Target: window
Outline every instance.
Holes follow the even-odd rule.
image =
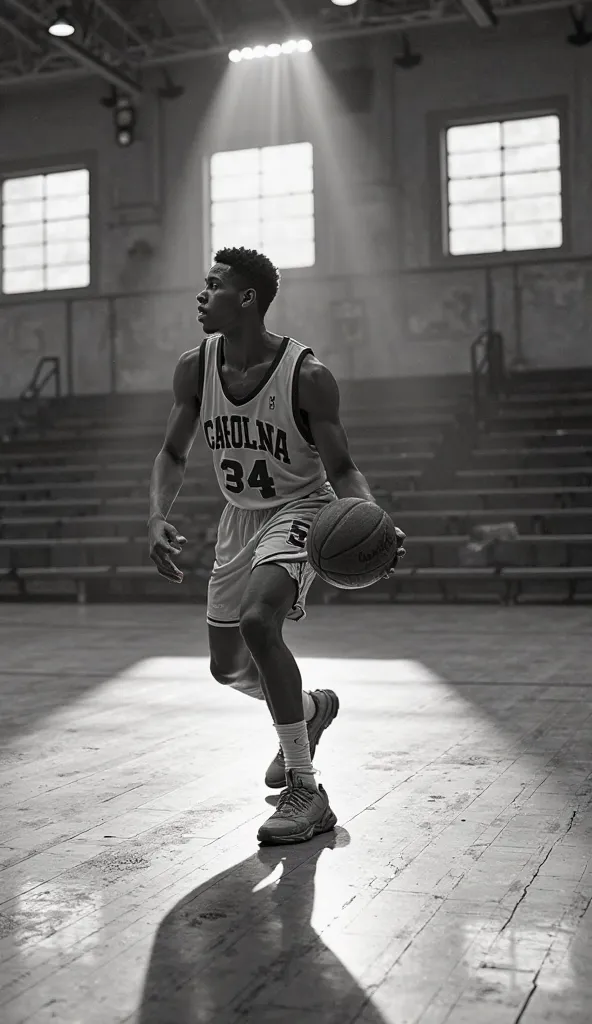
[[[311,143],[294,144],[216,153],[211,157],[210,178],[211,220],[211,254],[223,247],[243,246],[263,251],[280,269],[313,266],[315,261],[313,188],[313,156]]]
[[[447,208],[448,214],[447,249],[450,255],[459,255],[560,247],[563,241],[560,154],[560,123],[557,114],[483,123],[466,124],[448,128],[446,134]]]
[[[7,178],[2,183],[2,291],[6,294],[25,293],[87,287],[90,282],[89,216],[89,171],[85,169],[72,170]]]

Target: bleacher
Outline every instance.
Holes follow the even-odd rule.
[[[592,376],[581,371],[507,377],[506,392],[493,397],[486,414],[475,415],[472,443],[456,456],[448,450],[449,477],[444,486],[422,488],[416,495],[392,495],[394,515],[410,536],[405,571],[394,586],[395,594],[414,592],[416,596],[438,594],[447,599],[474,599],[493,595],[509,603],[525,598],[568,600],[592,596]],[[518,535],[490,545],[480,566],[463,564],[463,555],[481,526],[513,523]]]
[[[161,446],[171,398],[166,394],[88,399],[54,399],[50,423],[38,428],[34,422],[2,442],[0,465],[0,596],[77,595],[79,602],[94,597],[204,598],[209,568],[213,558],[212,537],[207,537],[223,506],[211,464],[211,454],[199,436],[192,452],[182,490],[170,518],[189,539],[179,563],[185,572],[185,584],[181,589],[160,578],[148,557],[147,537],[148,485],[154,459]],[[419,487],[426,467],[435,459],[445,429],[454,424],[454,400],[437,398],[429,408],[414,404],[388,409],[378,421],[371,405],[346,404],[345,417],[351,432],[352,451],[372,481],[381,481],[383,488],[410,493]]]
[[[487,409],[467,409],[475,380],[457,381],[453,387],[394,385],[345,389],[342,411],[352,453],[378,498],[408,535],[407,556],[394,579],[357,593],[339,592],[316,581],[311,600],[519,599],[530,596],[573,599],[592,592],[592,380],[580,373],[509,377],[504,394],[489,395]],[[159,395],[53,399],[50,417],[5,434],[0,453],[0,597],[77,596],[79,601],[97,598],[203,600],[212,558],[212,530],[223,504],[212,469],[210,453],[199,437],[192,452],[183,488],[170,517],[189,540],[179,563],[185,572],[185,586],[176,588],[159,577],[148,557],[146,522],[150,471],[162,440],[171,397]],[[515,524],[517,536],[485,546],[480,562],[467,563],[466,555],[480,528],[502,523]]]

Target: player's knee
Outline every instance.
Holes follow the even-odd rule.
[[[220,663],[215,657],[211,657],[210,664],[210,672],[214,679],[222,685],[230,687],[248,696],[258,700],[265,700],[257,671],[248,671],[234,665],[230,666]]]
[[[256,604],[248,607],[241,612],[240,623],[241,634],[250,651],[255,651],[269,647],[277,629],[277,625],[272,610],[263,604]]]

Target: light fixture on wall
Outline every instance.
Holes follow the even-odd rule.
[[[422,62],[422,55],[412,51],[408,36],[403,32],[401,35],[402,52],[394,58],[394,64],[401,69],[408,70],[415,68]]]
[[[306,39],[288,40],[282,44],[274,43],[267,45],[256,45],[252,47],[247,46],[241,49],[234,49],[229,52],[228,57],[231,62],[236,63],[246,60],[260,59],[268,57],[273,58],[277,56],[311,52],[312,46],[311,40]]]
[[[113,120],[117,145],[125,149],[131,146],[134,140],[134,130],[137,118],[136,109],[128,95],[119,92],[114,85],[109,94],[99,100],[101,105],[113,111]]]
[[[76,29],[71,19],[68,15],[69,5],[63,4],[56,9],[56,16],[53,22],[48,28],[48,32],[53,36],[61,38],[66,38],[74,34]]]
[[[569,34],[566,41],[571,45],[577,47],[582,47],[589,44],[592,40],[592,34],[586,29],[586,16],[582,4],[577,7],[570,7],[569,12],[574,28],[574,32]]]

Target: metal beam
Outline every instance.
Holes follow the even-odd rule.
[[[14,37],[23,43],[34,52],[39,54],[43,52],[42,49],[37,42],[36,42],[24,32],[22,31],[15,25],[2,16],[0,16],[0,25]]]
[[[366,21],[368,0],[359,0],[358,8],[355,17],[356,21],[358,25],[363,25]]]
[[[224,40],[224,36],[222,30],[211,13],[207,5],[206,0],[193,0],[215,38],[218,44],[223,44]]]
[[[328,42],[400,32],[404,28],[427,29],[452,24],[467,24],[466,14],[461,11],[457,13],[435,18],[427,10],[411,15],[407,14],[399,15],[370,25],[316,30],[311,25],[310,36],[314,46],[316,42]],[[220,56],[226,53],[229,45],[240,46],[240,42],[234,39],[225,45],[218,45],[205,48],[189,48],[183,52],[164,54],[150,58],[143,63],[143,68],[153,67]],[[512,8],[495,8],[497,14],[503,18],[527,14],[540,13],[547,10],[566,9],[573,5],[573,0],[527,0],[527,2]],[[582,0],[583,4],[588,6],[592,0]]]
[[[151,52],[153,48],[147,40],[143,38],[136,28],[127,21],[118,11],[113,8],[104,0],[94,0],[94,4],[98,8],[125,32],[132,39],[140,46]]]
[[[128,94],[138,101],[142,99],[143,93],[141,85],[121,71],[105,63],[88,51],[68,40],[54,37],[50,35],[53,44],[67,54],[71,55],[82,65]]]
[[[498,20],[491,7],[489,0],[460,0],[461,5],[464,9],[471,20],[480,28],[491,28],[497,25]]]
[[[464,11],[435,18],[427,9],[424,13],[404,14],[382,20],[379,24],[357,27],[353,25],[345,28],[315,30],[310,27],[310,37],[312,44],[324,42],[336,42],[342,39],[359,39],[398,32],[402,29],[429,29],[438,28],[443,25],[466,25],[467,19]],[[200,60],[206,57],[220,56],[227,51],[228,45],[238,46],[242,44],[234,39],[230,41],[224,46],[192,47],[177,53],[164,53],[146,60],[142,63],[142,68],[157,68],[175,63],[181,63],[187,60]],[[529,0],[520,6],[496,8],[496,12],[504,18],[522,14],[538,14],[542,11],[563,9],[573,5],[574,0]],[[591,4],[592,0],[583,0],[584,5]]]
[[[295,19],[287,5],[286,0],[273,0],[274,5],[286,22],[291,32],[296,28],[296,24]]]
[[[466,16],[459,6],[456,13],[445,13],[441,16],[434,16],[434,9],[426,7],[424,12],[409,13],[358,26],[354,25],[315,28],[310,24],[308,31],[313,43],[337,41],[348,38],[359,38],[396,33],[406,28],[419,30],[437,28],[443,25],[466,23]],[[202,46],[196,45],[185,36],[178,36],[154,41],[154,54],[140,61],[142,71],[155,67],[164,67],[186,62],[226,55],[230,47],[242,45],[235,31],[225,44]],[[89,73],[82,65],[45,71],[40,66],[19,74],[13,73],[8,62],[0,60],[0,90],[13,89],[24,84],[42,84],[46,87],[55,81],[79,79]],[[573,0],[528,0],[511,8],[493,7],[502,20],[506,17],[521,16],[556,9],[565,9],[573,5]],[[583,9],[588,10],[592,0],[582,0]],[[19,0],[4,0],[17,7]],[[20,0],[20,9],[24,6]]]
[[[48,23],[40,16],[26,7],[22,0],[4,0],[12,7],[33,20],[47,32],[48,41],[54,46],[75,59],[80,64],[129,94],[138,101],[142,98],[142,89],[140,84],[115,68],[108,65],[85,49],[67,39],[51,35],[48,31]]]

